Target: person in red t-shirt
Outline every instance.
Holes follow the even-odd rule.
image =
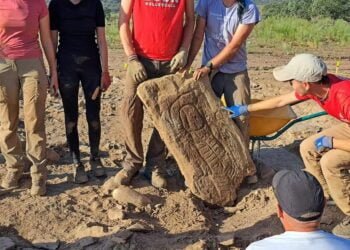
[[[246,106],[242,105],[233,106],[226,108],[233,113],[230,117],[235,117],[246,114],[249,112],[280,107],[298,102],[301,100],[313,99],[330,115],[341,121],[339,124],[334,126],[308,138],[303,141],[300,146],[300,151],[306,170],[315,176],[321,184],[327,198],[332,197],[336,204],[346,215],[343,221],[333,229],[333,233],[339,236],[350,238],[350,80],[339,77],[331,74],[327,74],[327,65],[319,58],[310,54],[299,54],[292,58],[287,65],[276,68],[273,72],[274,76],[278,81],[287,82],[289,81],[294,90],[293,92],[270,99]]]
[[[2,181],[2,187],[8,189],[16,188],[24,169],[23,154],[17,132],[19,117],[19,109],[20,89],[23,95],[23,110],[26,135],[26,151],[28,159],[32,162],[31,172],[32,182],[31,195],[44,195],[46,191],[46,181],[47,177],[46,162],[45,106],[48,82],[43,62],[41,50],[38,39],[39,32],[42,47],[49,64],[52,85],[56,92],[58,85],[55,54],[50,35],[48,10],[44,0],[0,0],[0,141],[1,151],[6,160],[7,172]]]
[[[124,50],[128,58],[128,66],[121,111],[121,120],[123,124],[123,132],[127,155],[125,161],[121,164],[123,168],[115,177],[110,179],[104,186],[104,190],[108,191],[122,184],[128,186],[131,180],[137,173],[142,166],[144,159],[141,135],[143,124],[143,106],[140,100],[136,94],[136,90],[139,84],[147,79],[155,78],[173,73],[185,66],[194,28],[194,4],[193,0],[147,0],[143,1],[139,0],[122,0],[120,9],[119,22],[120,35]],[[146,155],[146,168],[145,173],[146,177],[150,178],[153,186],[164,188],[167,184],[165,177],[165,146],[158,133],[154,128],[150,141],[148,151]],[[132,29],[130,26],[132,18]]]

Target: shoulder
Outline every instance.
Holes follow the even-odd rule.
[[[268,250],[277,249],[276,247],[275,249],[277,241],[279,243],[278,247],[281,249],[283,249],[283,245],[288,244],[288,242],[284,241],[279,241],[285,236],[282,234],[278,235],[277,235],[266,238],[262,240],[251,243],[248,247],[247,250]]]
[[[323,232],[324,238],[333,246],[337,249],[342,250],[349,249],[350,245],[350,240],[343,238],[337,236],[330,233]]]

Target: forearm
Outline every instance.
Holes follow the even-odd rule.
[[[131,33],[129,26],[125,24],[122,24],[120,27],[120,37],[123,48],[126,55],[129,56],[136,54],[134,47],[132,42]]]
[[[333,148],[336,149],[344,150],[345,151],[350,152],[350,140],[339,139],[333,138]]]
[[[198,16],[196,22],[196,26],[191,44],[188,58],[187,65],[188,67],[191,66],[194,60],[200,49],[204,38],[205,24],[205,20]]]
[[[279,96],[266,100],[252,104],[248,105],[248,111],[250,112],[262,110],[271,109],[285,106],[290,104],[295,103],[298,101],[296,97],[294,92],[292,92],[287,94]]]
[[[105,32],[103,27],[97,29],[99,30],[97,31],[98,35],[98,42],[100,57],[101,62],[102,72],[108,72],[109,68],[108,61],[108,48],[105,36]]]
[[[51,30],[51,38],[53,46],[54,51],[56,52],[58,47],[58,31],[56,30]]]
[[[195,22],[194,11],[194,5],[193,0],[186,0],[186,8],[185,23],[184,27],[183,36],[181,47],[182,47],[188,51],[189,51],[190,48],[193,35]]]
[[[45,55],[48,62],[49,66],[50,75],[55,74],[57,73],[56,60],[56,53],[53,45],[51,39],[45,39],[41,38],[41,42],[44,52]]]

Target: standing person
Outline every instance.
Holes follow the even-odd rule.
[[[33,1],[29,0],[0,0],[0,141],[1,151],[5,158],[7,166],[7,172],[2,181],[2,187],[8,189],[16,188],[23,171],[24,164],[21,146],[17,133],[19,118],[19,109],[20,89],[23,94],[23,109],[26,138],[26,150],[27,156],[33,164],[30,171],[32,179],[31,195],[45,195],[47,174],[45,119],[45,105],[48,83],[38,38],[39,32],[42,46],[49,64],[52,85],[57,89],[57,76],[55,55],[50,35],[48,10],[44,0]]]
[[[212,89],[218,98],[224,95],[227,106],[231,106],[235,104],[250,104],[250,81],[247,69],[247,63],[246,40],[255,26],[261,20],[257,6],[250,0],[199,0],[196,9],[197,18],[196,21],[196,26],[192,42],[186,69],[190,67],[200,48],[204,37],[205,37],[202,61],[202,67],[194,71],[194,78],[197,80],[202,77],[210,75]],[[242,133],[247,139],[247,143],[249,142],[248,129],[248,117],[244,117],[235,120]]]
[[[101,103],[100,92],[96,97],[95,91],[106,91],[111,83],[108,66],[108,58],[107,45],[105,35],[105,19],[103,7],[100,0],[52,0],[49,5],[49,9],[51,17],[51,33],[54,46],[57,49],[58,39],[58,34],[60,38],[57,56],[58,66],[59,88],[63,103],[65,115],[65,121],[66,135],[70,152],[74,165],[74,181],[77,183],[83,183],[89,181],[83,164],[80,157],[78,129],[78,102],[79,84],[81,81],[86,103],[86,116],[88,124],[88,131],[90,147],[90,166],[95,176],[104,176],[105,172],[99,156],[99,148],[101,133],[100,110]],[[97,35],[97,44],[95,41]]]
[[[149,0],[145,1],[137,0],[122,0],[119,18],[119,23],[120,35],[124,50],[128,59],[128,66],[121,113],[121,119],[123,123],[124,134],[124,138],[127,154],[125,161],[122,164],[123,169],[104,186],[109,190],[121,184],[128,185],[132,179],[143,165],[144,158],[141,137],[144,113],[142,104],[136,93],[138,85],[147,79],[157,78],[175,72],[186,64],[188,51],[192,37],[194,25],[194,5],[193,0],[175,0],[165,1]],[[166,187],[167,183],[164,172],[165,162],[165,146],[158,133],[154,128],[149,144],[148,151],[146,155],[146,176],[150,178],[153,186],[160,187]],[[132,28],[130,28],[130,21],[132,17]]]
[[[244,115],[252,111],[276,108],[306,100],[311,99],[315,101],[330,115],[338,119],[340,123],[306,139],[300,144],[300,152],[306,169],[317,178],[323,188],[327,198],[332,197],[336,204],[346,215],[343,221],[333,229],[333,233],[339,236],[350,238],[350,80],[327,73],[327,65],[319,58],[310,54],[299,54],[292,58],[288,64],[274,69],[273,73],[276,80],[290,83],[294,90],[290,93],[257,103],[248,105],[238,105],[227,108],[233,113],[233,117]]]
[[[324,194],[321,186],[315,177],[304,171],[299,170],[295,171],[287,170],[281,170],[274,176],[272,184],[277,201],[277,215],[283,225],[286,232],[282,234],[269,237],[253,243],[248,246],[247,250],[337,250],[346,250],[350,249],[350,241],[320,230],[320,225],[322,214],[324,210],[325,202]]]

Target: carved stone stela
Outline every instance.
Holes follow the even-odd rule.
[[[221,109],[220,101],[215,96],[208,82],[182,78],[179,74],[149,80],[140,85],[137,92],[161,137],[177,162],[188,186],[193,194],[209,203],[223,206],[232,205],[236,197],[236,191],[245,177],[254,173],[255,168],[240,132],[232,120],[228,118],[228,113]]]

